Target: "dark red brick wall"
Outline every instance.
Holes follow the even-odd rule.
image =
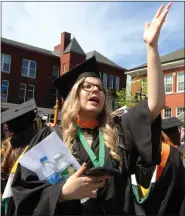
[[[18,103],[19,97],[19,91],[20,83],[35,85],[35,98],[38,106],[45,107],[49,107],[50,103],[50,96],[52,85],[52,78],[51,80],[52,72],[52,66],[56,66],[60,68],[60,58],[53,55],[54,56],[47,55],[40,53],[28,50],[25,50],[18,47],[12,46],[5,44],[1,43],[1,53],[10,55],[11,57],[11,70],[9,74],[7,73],[1,72],[1,80],[5,79],[10,81],[9,82],[8,101],[6,102],[13,103]],[[36,73],[36,78],[30,78],[21,76],[22,59],[26,59],[35,61],[37,62]]]
[[[169,69],[171,70],[166,70],[164,73],[164,75],[171,74],[172,72],[173,76],[173,93],[171,94],[166,94],[166,106],[170,107],[172,110],[172,116],[175,117],[176,115],[176,107],[183,107],[185,106],[184,103],[184,92],[182,93],[177,92],[177,73],[180,72],[184,72],[184,67],[178,67],[180,68]]]
[[[124,74],[124,70],[122,69],[117,68],[110,66],[99,63],[99,71],[101,72],[102,76],[103,79],[103,73],[106,73],[108,75],[107,80],[107,84],[109,87],[109,75],[113,75],[114,77],[114,87],[115,85],[115,76],[121,77],[120,78],[120,84],[119,86],[121,91],[122,88],[126,88],[126,75]]]
[[[184,107],[184,92],[182,93],[177,92],[177,73],[180,72],[184,72],[184,66],[181,67],[168,69],[166,70],[164,70],[164,76],[169,74],[173,74],[173,93],[171,94],[166,94],[166,106],[170,107],[172,110],[172,117],[175,117],[176,115],[176,107]],[[132,79],[131,84],[131,90],[133,94],[139,90],[140,86],[140,82],[137,77],[136,79]],[[145,77],[146,77],[146,75],[142,76]],[[163,115],[163,112],[162,113]]]

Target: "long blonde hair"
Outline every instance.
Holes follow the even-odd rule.
[[[80,104],[79,97],[78,97],[81,84],[84,82],[85,78],[82,78],[76,83],[75,84],[70,92],[68,97],[65,102],[63,106],[62,113],[62,120],[63,136],[63,140],[64,142],[71,152],[73,152],[73,143],[76,137],[77,131],[75,124],[77,120],[77,116],[80,110]],[[107,95],[105,94],[106,99],[105,102],[104,107],[98,118],[100,125],[100,129],[102,133],[104,138],[105,144],[108,148],[110,151],[110,155],[115,159],[121,163],[121,158],[118,154],[118,143],[117,132],[116,128],[112,128],[110,125],[110,114],[107,101]]]

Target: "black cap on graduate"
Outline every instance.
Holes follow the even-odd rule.
[[[167,134],[169,134],[180,131],[178,129],[179,125],[180,126],[183,124],[179,119],[175,117],[170,117],[172,118],[167,118],[162,120],[162,130]]]
[[[53,81],[54,84],[58,90],[59,90],[60,94],[64,100],[66,99],[72,88],[75,83],[82,78],[87,77],[95,77],[100,78],[100,74],[98,69],[98,65],[96,61],[96,59],[94,56],[92,57],[80,64],[76,67],[67,72],[63,75]]]
[[[1,127],[4,123],[8,124],[8,128],[15,133],[19,133],[26,129],[27,127],[31,126],[34,122],[36,117],[37,111],[37,107],[34,99],[30,99],[32,100],[26,101],[26,102],[16,106],[15,108],[9,109],[1,113],[2,118],[1,119]]]

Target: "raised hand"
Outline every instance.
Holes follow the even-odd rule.
[[[166,5],[165,9],[163,4],[158,10],[156,14],[150,24],[146,22],[145,25],[144,33],[143,37],[144,41],[147,45],[154,46],[154,47],[157,46],[161,28],[169,11],[172,4],[172,2],[171,2]]]

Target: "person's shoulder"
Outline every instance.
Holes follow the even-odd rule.
[[[62,127],[57,126],[53,126],[52,128],[51,126],[51,130],[56,132],[58,136],[62,139],[62,136],[63,132]]]
[[[170,156],[169,154],[171,163],[176,164],[178,167],[179,165],[179,161],[181,161],[183,156],[182,152],[176,147],[175,147],[171,145],[169,145],[170,147]]]
[[[49,127],[45,126],[39,130],[37,134],[33,137],[30,143],[29,143],[27,151],[32,148],[44,139],[50,134],[52,133],[52,129]]]

